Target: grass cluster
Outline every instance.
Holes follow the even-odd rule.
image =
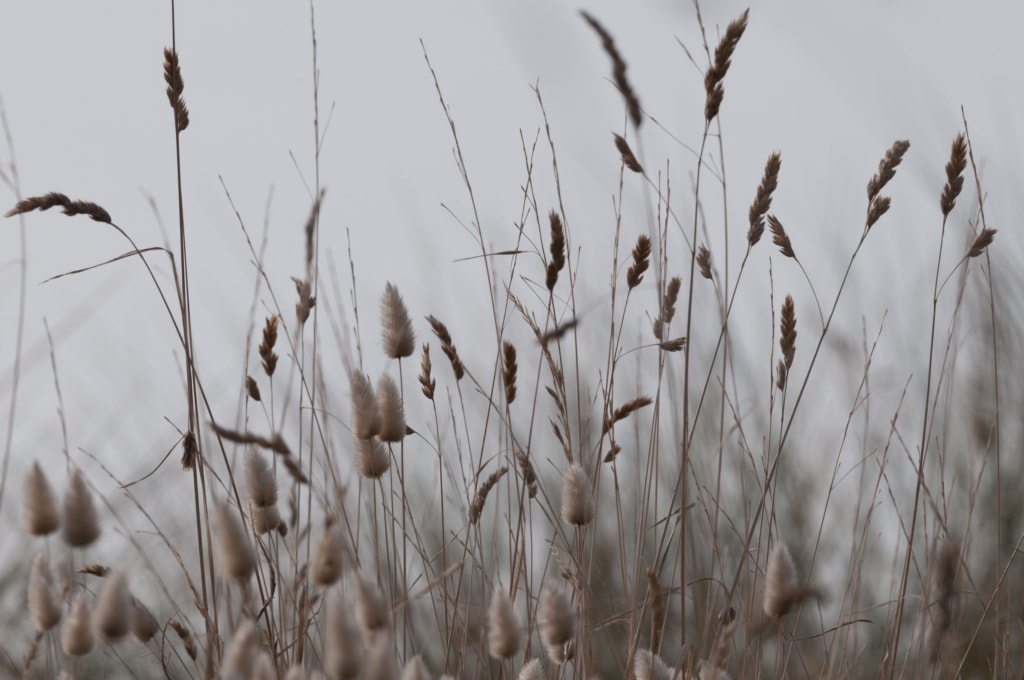
[[[11,672],[24,677],[385,678],[545,678],[1020,677],[1024,672],[1020,562],[1022,521],[1008,481],[1020,467],[1005,459],[1005,319],[983,203],[965,218],[964,184],[981,197],[967,123],[954,135],[932,217],[939,245],[931,301],[931,331],[915,341],[927,368],[882,420],[868,418],[874,354],[883,333],[865,331],[861,355],[830,349],[837,319],[858,314],[845,302],[856,279],[871,273],[861,248],[884,228],[910,141],[882,143],[877,169],[867,180],[859,239],[830,282],[815,283],[799,258],[804,248],[772,209],[775,194],[786,191],[782,151],[769,154],[757,187],[727,185],[719,114],[728,104],[726,84],[751,19],[744,11],[714,41],[704,37],[704,124],[689,167],[693,189],[683,202],[641,144],[650,121],[612,32],[590,13],[581,15],[611,65],[611,81],[622,97],[621,128],[605,141],[620,157],[611,262],[591,261],[585,230],[574,228],[574,196],[562,196],[557,153],[539,88],[535,92],[546,132],[523,146],[525,175],[513,244],[494,250],[480,218],[458,135],[437,74],[430,67],[466,191],[491,313],[466,334],[451,330],[441,309],[409,311],[396,284],[380,290],[379,330],[357,306],[358,253],[350,255],[352,311],[343,319],[324,311],[345,293],[322,272],[319,224],[326,193],[319,176],[304,232],[304,261],[284,285],[266,273],[260,249],[251,251],[265,315],[253,315],[237,414],[216,412],[195,359],[191,306],[203,299],[189,284],[189,227],[180,171],[191,115],[176,47],[164,50],[164,74],[178,161],[178,242],[172,247],[138,245],[105,207],[52,191],[16,200],[8,218],[51,209],[92,220],[124,237],[127,251],[110,260],[137,259],[181,346],[184,395],[178,449],[183,473],[165,465],[153,474],[190,476],[193,496],[175,509],[192,529],[175,532],[125,483],[118,503],[99,498],[86,470],[105,471],[102,461],[69,454],[64,466],[34,463],[20,488],[32,567],[24,576],[31,634],[24,649],[6,648]],[[125,570],[126,559],[94,547],[98,538],[127,513],[143,517],[160,548],[144,547],[130,531],[117,538],[144,569]],[[829,422],[807,422],[808,407],[824,385],[854,384],[846,409]],[[776,294],[773,279],[753,281],[747,264],[767,258],[806,277],[806,287]],[[812,473],[799,449],[820,445],[815,430],[842,432],[839,447]],[[734,309],[742,299],[769,300],[771,330],[738,321]],[[971,374],[956,369],[964,324],[980,328]],[[739,231],[704,210],[712,201],[731,206],[740,196],[747,209]],[[643,215],[623,215],[624,195],[634,190],[645,198]],[[330,362],[326,344],[342,348],[343,366]],[[740,348],[758,346],[763,367]]]

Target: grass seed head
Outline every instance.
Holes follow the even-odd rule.
[[[97,514],[93,502],[91,493],[80,470],[75,469],[71,476],[65,496],[64,511],[64,539],[67,544],[73,547],[85,547],[94,542],[100,536],[100,527]]]
[[[344,680],[358,678],[362,672],[364,652],[360,630],[354,617],[351,603],[340,594],[336,593],[329,597],[327,605],[326,627],[324,645],[323,671],[330,679]]]
[[[110,643],[118,641],[131,631],[132,615],[132,599],[127,587],[123,574],[118,571],[112,571],[106,578],[96,602],[92,617],[93,628],[98,637]]]
[[[382,442],[399,442],[406,436],[406,426],[403,403],[398,386],[390,375],[384,373],[378,381],[377,388],[377,401],[379,412],[380,430],[377,435]]]
[[[593,489],[589,477],[580,463],[572,463],[566,469],[563,479],[561,515],[565,522],[578,526],[588,525],[594,518],[595,510],[593,496]]]
[[[85,655],[92,651],[95,644],[95,639],[92,628],[90,610],[87,602],[84,593],[79,593],[72,604],[70,612],[63,626],[61,633],[61,646],[66,655],[74,657]]]
[[[388,282],[382,297],[381,308],[383,343],[385,355],[391,358],[402,358],[411,356],[415,350],[415,336],[410,318],[404,302],[401,297],[396,286]]]
[[[40,552],[34,559],[29,577],[28,600],[29,613],[34,624],[37,633],[42,634],[54,627],[60,622],[62,615],[62,607],[56,594],[52,576],[46,556]]]
[[[24,525],[29,534],[38,536],[52,533],[58,530],[60,526],[60,513],[58,500],[46,476],[38,462],[34,462],[26,476],[24,490]]]
[[[217,505],[216,532],[220,549],[221,570],[223,577],[247,583],[256,565],[255,556],[247,534],[242,525],[237,511],[224,501],[218,501]]]
[[[488,647],[491,657],[499,660],[509,658],[519,651],[523,641],[522,629],[516,616],[512,602],[504,589],[499,587],[493,593],[488,611]]]

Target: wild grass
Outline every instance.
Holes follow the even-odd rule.
[[[322,269],[320,219],[330,179],[320,175],[321,117],[313,22],[315,171],[300,263],[290,281],[277,281],[263,268],[263,250],[251,249],[260,304],[253,304],[236,415],[215,410],[194,356],[193,310],[204,298],[191,285],[181,143],[190,123],[183,69],[174,45],[164,50],[164,74],[176,142],[177,246],[140,247],[103,206],[52,191],[15,200],[9,218],[57,207],[115,230],[128,249],[107,261],[140,260],[182,352],[181,470],[165,464],[153,476],[189,475],[192,495],[167,518],[90,453],[31,464],[21,487],[26,550],[36,554],[23,582],[29,614],[22,637],[6,647],[8,670],[17,677],[392,678],[451,677],[546,678],[1023,677],[1020,502],[1011,485],[1021,466],[1005,456],[1022,434],[1005,424],[1009,331],[1016,319],[987,218],[966,117],[945,161],[945,185],[934,187],[938,239],[929,334],[912,340],[926,375],[907,383],[883,419],[871,418],[881,328],[863,330],[860,351],[841,351],[836,320],[859,315],[846,301],[857,278],[878,275],[862,252],[900,196],[900,169],[911,142],[890,142],[868,182],[859,237],[831,281],[817,282],[797,256],[805,247],[771,208],[786,187],[781,151],[770,152],[757,187],[728,185],[719,115],[729,105],[728,74],[757,18],[744,11],[711,43],[697,9],[704,54],[703,127],[691,166],[692,193],[680,201],[663,159],[644,153],[649,116],[627,74],[627,56],[597,17],[582,13],[608,58],[623,109],[599,114],[620,121],[609,144],[620,158],[611,262],[592,261],[587,229],[576,226],[573,204],[589,198],[562,194],[558,153],[539,86],[534,90],[544,132],[523,145],[522,204],[509,248],[496,249],[485,231],[440,74],[427,63],[451,137],[492,313],[469,329],[442,321],[447,306],[410,312],[396,283],[380,290],[379,327],[360,316],[359,255],[349,252],[350,309],[344,320],[331,314],[347,302],[341,283]],[[778,252],[772,266],[799,268],[807,288],[777,292],[775,275],[753,280],[752,263]],[[770,330],[736,319],[737,300],[768,301]],[[705,206],[749,204],[740,234]],[[825,419],[813,403],[829,393],[848,395],[847,411]],[[648,206],[643,215],[623,215],[624,196],[636,189]],[[122,552],[107,552],[96,540],[113,526]],[[111,478],[120,487],[119,504],[95,491]],[[126,527],[126,515],[141,518],[152,543]],[[980,339],[965,357],[965,325]],[[827,440],[836,449],[808,457]],[[762,242],[766,225],[776,250]]]

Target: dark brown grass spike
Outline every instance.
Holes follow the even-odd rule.
[[[558,279],[558,275],[565,265],[566,244],[564,230],[560,216],[553,210],[549,215],[551,239],[549,247],[551,258],[547,266],[546,279],[546,284],[549,291],[553,290]]]
[[[633,413],[653,403],[652,399],[646,396],[642,396],[633,399],[623,404],[614,410],[611,416],[605,423],[602,431],[602,435],[607,433],[614,425],[628,417]]]
[[[786,257],[796,259],[791,241],[782,224],[774,215],[768,215],[768,220],[769,228],[773,235],[773,243],[779,248],[781,253]]]
[[[506,398],[506,402],[510,404],[515,401],[516,395],[517,365],[517,353],[514,345],[507,341],[503,341],[503,380]]]
[[[725,32],[715,51],[714,62],[706,73],[705,78],[706,99],[705,110],[705,116],[708,123],[718,115],[724,95],[723,81],[731,64],[731,58],[739,41],[746,30],[749,13],[748,8],[739,18],[730,23]]]
[[[974,258],[983,254],[988,247],[993,241],[997,230],[990,228],[983,228],[974,241],[968,253],[968,258]]]
[[[773,194],[777,187],[781,164],[781,155],[777,152],[773,152],[766,163],[762,179],[758,187],[754,201],[749,210],[749,222],[750,226],[747,235],[748,247],[754,247],[764,233],[765,217],[771,206]]]
[[[945,166],[947,180],[940,198],[940,206],[944,217],[948,215],[955,206],[956,200],[961,193],[964,181],[963,174],[966,168],[967,160],[967,149],[964,133],[959,133],[953,141],[949,163]]]
[[[184,86],[178,56],[175,50],[171,48],[165,48],[164,53],[165,60],[164,65],[164,75],[167,86],[167,96],[175,117],[175,126],[178,133],[183,131],[189,126],[189,113],[184,101],[183,94]]]
[[[471,525],[478,523],[482,513],[488,495],[497,482],[508,472],[508,466],[503,466],[488,476],[488,477],[478,489],[470,505],[469,516],[469,520]]]
[[[4,216],[9,217],[37,210],[44,211],[54,207],[63,207],[63,213],[68,216],[86,215],[95,221],[108,224],[112,222],[110,214],[103,208],[97,204],[92,202],[71,200],[64,194],[57,192],[51,192],[42,196],[30,197],[21,200],[10,210]]]
[[[643,234],[638,237],[632,253],[633,262],[627,272],[627,285],[630,290],[634,289],[642,282],[644,274],[649,267],[650,256],[652,251],[652,246],[650,238]]]
[[[630,147],[627,141],[622,136],[613,133],[616,147],[620,153],[623,164],[630,170],[636,173],[643,174],[643,169]]]
[[[580,11],[581,15],[602,40],[602,46],[612,62],[614,83],[624,98],[629,116],[635,127],[639,128],[643,120],[641,107],[638,99],[626,75],[627,66],[616,46],[613,37],[596,19],[585,11]]]

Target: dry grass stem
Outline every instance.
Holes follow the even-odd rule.
[[[643,174],[643,169],[631,149],[625,138],[620,135],[613,133],[616,148],[620,153],[622,161],[626,168],[636,173]]]
[[[724,96],[724,89],[723,82],[731,63],[731,58],[739,41],[746,29],[749,12],[748,8],[740,17],[729,24],[715,51],[714,61],[705,74],[705,89],[706,93],[705,118],[709,122],[717,116]]]
[[[508,466],[503,466],[489,475],[486,480],[482,483],[471,501],[469,511],[469,520],[471,525],[476,524],[480,518],[488,495],[497,482],[508,472]]]
[[[50,534],[58,530],[60,526],[60,513],[58,499],[38,462],[34,462],[26,475],[24,490],[24,525],[29,534],[38,536]]]
[[[551,211],[549,215],[550,227],[550,243],[549,247],[551,258],[547,265],[546,276],[546,285],[548,290],[552,291],[557,282],[559,273],[565,266],[566,245],[565,234],[561,219],[557,212]]]
[[[638,128],[643,121],[640,103],[626,75],[627,66],[617,49],[613,37],[597,20],[585,11],[581,11],[581,15],[601,39],[603,48],[611,60],[613,68],[613,81],[625,100],[627,111],[634,126]]]
[[[381,302],[381,311],[384,354],[391,358],[402,358],[411,356],[415,350],[415,337],[411,321],[404,302],[396,287],[388,281]]]
[[[765,225],[765,218],[771,206],[773,194],[777,187],[781,166],[781,156],[777,151],[769,156],[764,169],[762,180],[758,187],[754,200],[749,209],[749,227],[747,235],[748,247],[753,247],[759,241],[763,234]]]
[[[61,645],[65,654],[73,657],[85,655],[92,651],[95,641],[91,624],[90,609],[83,593],[79,593],[75,598],[61,632]]]
[[[964,133],[959,133],[953,141],[950,158],[945,167],[947,181],[943,189],[940,199],[940,206],[944,217],[948,216],[955,206],[956,200],[961,193],[964,181],[963,175],[967,164],[967,147]]]
[[[63,536],[66,543],[73,547],[85,547],[94,542],[100,536],[100,527],[97,514],[93,502],[91,493],[80,470],[75,469],[72,474],[65,494],[64,513],[64,529]]]
[[[432,376],[432,365],[429,353],[429,345],[425,343],[422,346],[421,370],[418,378],[422,392],[427,399],[433,401],[436,383]]]
[[[125,636],[131,631],[132,618],[132,599],[127,587],[124,576],[118,570],[109,574],[104,583],[96,602],[92,617],[93,628],[98,637],[110,643],[116,642]]]
[[[795,259],[795,255],[791,241],[782,224],[774,215],[768,215],[767,218],[770,230],[773,235],[773,242],[779,249],[783,256]]]
[[[19,201],[5,216],[9,217],[37,210],[44,211],[54,207],[62,207],[64,214],[69,216],[86,215],[95,221],[108,224],[112,222],[110,214],[100,206],[92,202],[71,200],[64,194],[57,192],[51,192],[42,196],[30,197]]]
[[[274,350],[278,336],[278,329],[279,317],[274,315],[267,318],[263,327],[261,343],[258,348],[258,352],[261,358],[262,365],[267,376],[272,377],[276,369],[278,356]]]
[[[52,575],[47,558],[44,554],[38,554],[33,561],[29,579],[28,598],[29,613],[34,624],[37,633],[42,634],[54,627],[60,622],[63,611],[56,593]]]
[[[636,243],[632,251],[632,263],[628,269],[626,279],[629,290],[636,288],[642,282],[644,274],[648,269],[652,247],[651,241],[649,237],[645,235],[640,235],[637,239]]]
[[[255,556],[247,535],[239,519],[237,511],[222,500],[216,503],[217,519],[216,526],[221,560],[220,569],[223,577],[244,583],[248,581],[256,565]]]
[[[503,341],[503,352],[502,356],[503,362],[503,382],[507,404],[513,403],[516,397],[517,361],[517,353],[514,345],[507,341]]]
[[[164,53],[165,60],[164,65],[164,75],[167,86],[166,93],[174,114],[176,132],[180,133],[189,126],[189,114],[183,98],[183,92],[184,86],[178,56],[175,50],[171,48],[165,48]]]
[[[499,660],[509,658],[519,650],[523,641],[522,629],[514,611],[512,602],[503,588],[496,588],[492,596],[488,611],[488,648],[491,656]]]
[[[427,320],[437,338],[440,340],[443,352],[450,361],[456,380],[459,381],[464,377],[465,372],[465,368],[460,359],[449,332],[446,326],[434,316],[430,315]]]

